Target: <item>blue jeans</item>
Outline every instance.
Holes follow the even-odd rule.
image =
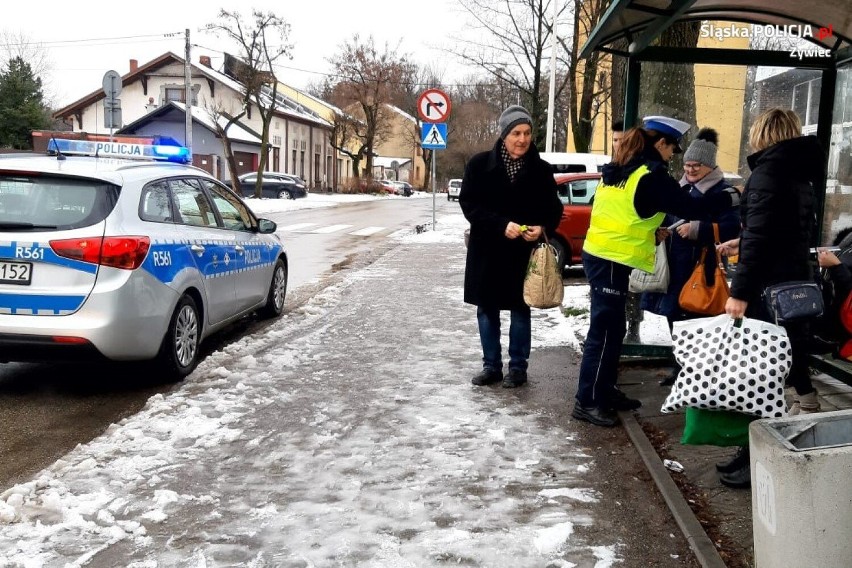
[[[485,308],[477,306],[477,316],[479,331],[483,352],[483,369],[502,371],[502,356],[500,322],[500,310],[495,308]],[[529,307],[521,309],[510,310],[509,351],[509,369],[526,371],[531,350],[531,315]]]
[[[630,267],[582,252],[583,264],[590,288],[590,323],[584,346],[576,398],[578,403],[583,406],[605,407],[616,385],[618,365],[626,329],[626,301]]]

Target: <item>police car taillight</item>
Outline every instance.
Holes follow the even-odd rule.
[[[144,260],[150,247],[150,239],[145,236],[125,236],[121,237],[98,237],[55,240],[50,241],[51,248],[58,256],[101,265],[124,269],[133,270],[139,267]]]

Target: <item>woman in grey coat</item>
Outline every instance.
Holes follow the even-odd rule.
[[[499,382],[506,388],[518,387],[527,382],[527,369],[531,346],[531,328],[530,309],[523,301],[523,283],[531,250],[545,232],[554,232],[560,221],[563,209],[550,165],[542,160],[532,141],[531,117],[523,107],[513,105],[506,109],[499,119],[500,137],[492,150],[475,155],[466,167],[459,199],[463,213],[471,225],[465,272],[464,301],[477,306],[477,317],[483,353],[483,370],[472,379],[472,383],[479,386]],[[500,335],[500,310],[510,310],[509,355],[508,373],[504,379]]]

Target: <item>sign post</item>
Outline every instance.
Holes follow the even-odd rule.
[[[449,96],[444,92],[435,88],[424,91],[418,98],[417,105],[419,115],[423,122],[421,126],[421,148],[432,150],[431,170],[433,200],[432,215],[432,231],[436,228],[435,212],[436,208],[436,163],[437,155],[434,150],[446,149],[447,139],[447,128],[446,121],[451,109],[451,102]]]
[[[103,78],[102,84],[105,95],[104,104],[104,126],[110,128],[110,142],[113,142],[113,128],[121,128],[121,110],[120,101],[118,97],[122,90],[122,83],[120,75],[114,69],[106,72]]]

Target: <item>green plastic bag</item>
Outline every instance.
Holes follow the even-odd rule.
[[[710,410],[687,407],[685,425],[681,443],[687,445],[742,446],[748,446],[748,425],[759,417],[738,412],[722,410]]]

